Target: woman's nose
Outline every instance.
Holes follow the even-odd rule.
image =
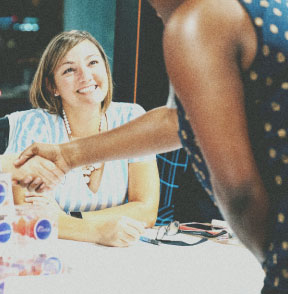
[[[92,74],[89,68],[82,67],[79,72],[79,78],[80,82],[86,82],[91,80],[92,78]]]

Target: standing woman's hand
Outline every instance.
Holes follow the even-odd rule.
[[[22,152],[19,157],[14,163],[16,167],[18,167],[22,165],[28,160],[32,157],[36,155],[40,156],[55,163],[57,167],[63,171],[65,173],[67,173],[71,168],[68,163],[65,159],[61,151],[60,145],[54,144],[36,143],[34,143],[31,145]]]

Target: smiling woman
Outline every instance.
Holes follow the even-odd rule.
[[[65,57],[63,61],[55,70],[55,96],[59,96],[63,97],[62,102],[64,108],[72,108],[75,106],[81,107],[81,106],[85,107],[85,103],[93,104],[98,103],[99,109],[101,108],[99,103],[100,103],[106,98],[108,90],[108,77],[104,60],[102,58],[98,48],[89,40],[85,40],[70,50]],[[69,99],[66,98],[68,93],[69,95]],[[73,92],[73,96],[70,95]]]
[[[35,109],[13,113],[8,117],[11,127],[9,143],[6,153],[19,153],[34,142],[52,143],[57,144],[108,131],[132,120],[145,112],[143,108],[135,104],[112,102],[112,80],[109,65],[105,53],[100,45],[89,33],[81,31],[62,32],[51,40],[42,56],[31,87],[30,100]],[[59,237],[69,239],[94,242],[112,246],[127,246],[139,238],[145,226],[153,226],[156,220],[159,198],[159,179],[155,156],[144,157],[93,164],[77,168],[68,173],[60,185],[54,190],[52,197],[33,193],[26,197],[26,201],[47,205],[47,201],[53,205],[47,206],[59,213]],[[29,190],[38,190],[42,187],[40,178],[29,186]],[[77,212],[82,214],[83,219],[77,219],[71,216],[69,212]]]
[[[33,106],[43,108],[48,110],[52,113],[61,114],[63,104],[71,105],[65,99],[65,93],[62,91],[72,92],[74,99],[76,94],[80,94],[79,89],[83,91],[88,86],[97,86],[99,85],[105,95],[100,102],[104,112],[106,111],[112,99],[113,86],[111,73],[107,57],[102,47],[88,32],[78,31],[71,31],[62,33],[55,37],[49,44],[44,52],[40,62],[31,87],[30,99]],[[63,99],[54,99],[59,96]]]

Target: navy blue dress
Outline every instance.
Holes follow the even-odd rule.
[[[239,0],[250,16],[256,30],[258,41],[258,49],[256,57],[249,70],[242,73],[244,84],[245,99],[250,139],[252,143],[254,155],[262,178],[271,201],[271,233],[269,237],[269,247],[266,252],[266,259],[262,266],[266,274],[262,293],[288,293],[288,141],[287,137],[288,127],[288,0]],[[179,134],[184,148],[191,157],[192,165],[197,177],[209,195],[213,198],[213,192],[209,178],[208,170],[195,138],[180,101],[176,100],[180,127]]]

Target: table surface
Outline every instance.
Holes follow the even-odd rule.
[[[155,294],[169,293],[224,294],[228,293],[236,294],[240,293],[259,294],[263,284],[264,274],[260,266],[252,254],[244,246],[220,244],[209,240],[196,246],[186,247],[167,245],[154,245],[140,241],[127,248],[120,248],[106,247],[93,244],[64,240],[57,240],[56,249],[63,262],[71,268],[70,272],[58,275],[44,276],[10,277],[5,281],[5,294],[31,293],[44,294],[72,294],[76,293],[87,294],[93,293],[110,294],[140,294],[144,293]]]

